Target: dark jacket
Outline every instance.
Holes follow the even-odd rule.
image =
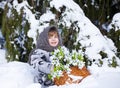
[[[50,58],[50,52],[51,52],[59,46],[62,46],[62,43],[60,35],[58,35],[59,39],[59,43],[58,46],[54,47],[52,47],[49,45],[48,38],[48,33],[50,29],[50,28],[55,27],[57,31],[58,31],[56,27],[55,26],[51,26],[46,28],[42,31],[44,32],[41,32],[37,40],[36,49],[32,50],[29,56],[29,64],[36,70],[38,74],[37,77],[37,81],[41,84],[47,86],[51,85],[53,84],[52,80],[49,80],[47,76],[50,72],[52,65]]]

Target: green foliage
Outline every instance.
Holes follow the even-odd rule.
[[[71,21],[71,25],[70,28],[64,27],[62,29],[62,33],[61,34],[63,39],[63,43],[66,47],[70,49],[70,51],[73,49],[79,50],[81,45],[78,41],[76,44],[75,44],[79,31],[80,30],[77,24],[77,21],[72,23]],[[78,31],[77,32],[77,30],[78,30]]]
[[[114,26],[116,25],[112,24],[112,29],[110,29],[110,30],[107,34],[108,37],[113,40],[114,43],[117,48],[117,53],[116,54],[120,59],[120,29],[117,27]],[[118,30],[116,32],[115,28],[116,29]]]
[[[87,17],[96,25],[97,25],[97,27],[101,29],[102,24],[105,23],[111,19],[111,15],[113,11],[112,12],[112,8],[111,8],[113,3],[112,2],[111,0],[93,0],[95,1],[91,0],[74,0],[82,9]]]
[[[22,8],[19,14],[16,10],[17,9],[12,8],[14,7],[10,8],[9,8],[7,4],[6,5],[4,11],[3,19],[2,24],[2,31],[3,35],[5,38],[6,42],[5,46],[7,50],[6,56],[8,61],[12,61],[15,60],[19,61],[26,62],[28,61],[28,57],[30,52],[33,47],[33,40],[27,36],[27,33],[30,27],[30,25],[28,21],[24,18],[25,13],[24,12]],[[8,11],[11,11],[11,15],[10,12],[8,17]],[[23,25],[23,21],[25,22]]]
[[[93,59],[93,61],[88,58],[86,54],[83,54],[84,56],[83,55],[85,64],[86,68],[87,66],[91,66],[94,61]],[[83,52],[85,52],[84,50]]]
[[[103,51],[101,51],[99,53],[102,57],[102,59],[109,57],[106,55],[108,54]]]
[[[113,57],[111,61],[109,59],[109,66],[112,67],[117,67],[118,65],[118,64],[115,57]]]
[[[3,9],[0,8],[0,27],[2,24],[2,19],[3,13]]]
[[[104,62],[100,59],[97,61],[100,61],[96,64],[100,67],[102,67],[103,63]]]

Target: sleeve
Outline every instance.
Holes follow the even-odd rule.
[[[29,63],[34,69],[37,70],[38,72],[43,72],[48,74],[50,73],[52,66],[51,62],[47,60],[50,57],[48,56],[49,55],[49,53],[43,50],[40,49],[36,49],[31,52],[29,56]],[[47,60],[47,61],[46,60]]]

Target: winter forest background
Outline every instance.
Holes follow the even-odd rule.
[[[103,60],[107,58],[109,66],[115,67],[118,65],[117,62],[117,58],[120,58],[120,45],[119,47],[120,42],[119,37],[120,33],[119,26],[116,26],[115,23],[112,23],[112,19],[115,14],[119,12],[120,12],[120,5],[119,7],[120,1],[118,0],[76,0],[72,1],[73,0],[66,0],[67,4],[62,2],[62,1],[58,4],[54,3],[57,1],[53,0],[1,0],[0,5],[0,26],[2,34],[5,40],[5,45],[3,46],[7,49],[6,57],[8,61],[12,61],[16,60],[18,61],[27,62],[30,51],[35,47],[35,43],[38,35],[43,29],[45,27],[49,25],[57,25],[61,33],[63,41],[63,44],[71,50],[73,49],[80,50],[82,51],[86,62],[86,65],[91,65],[93,61],[94,62],[98,64],[100,67],[103,63]],[[108,46],[112,47],[112,49],[108,51],[106,50],[106,46],[104,45],[94,46],[98,43],[101,43],[100,37],[97,41],[93,41],[95,37],[97,39],[99,35],[105,38],[107,42],[109,41],[107,48]],[[88,20],[89,18],[91,22],[87,23],[85,20]],[[109,51],[113,53],[113,55],[109,55]],[[95,32],[94,30],[100,31],[100,33]],[[72,6],[71,2],[74,4],[74,7],[70,7]],[[96,27],[91,26],[93,23]],[[84,20],[83,17],[88,17]],[[91,27],[88,28],[89,24]],[[90,48],[93,47],[94,49]],[[91,31],[91,33],[88,32]],[[111,61],[108,60],[110,59]]]
[[[97,88],[100,86],[99,88],[119,88],[119,83],[120,79],[119,75],[120,71],[120,0],[0,0],[0,57],[0,87],[3,88],[40,88],[39,86],[35,87],[36,83],[33,87],[25,87],[33,83],[33,75],[30,73],[34,73],[28,65],[27,63],[29,54],[32,49],[35,48],[36,40],[38,36],[43,30],[46,27],[50,25],[55,25],[58,27],[62,37],[63,43],[70,51],[75,50],[81,52],[84,58],[85,64],[88,68],[92,75],[87,78],[79,85],[72,86],[74,88]],[[7,64],[2,64],[2,59],[4,56],[7,61]],[[70,86],[64,86],[58,88],[67,88],[72,87]],[[12,61],[14,63],[8,63]],[[57,88],[56,86],[51,88]],[[116,85],[111,85],[114,83]],[[99,85],[96,87],[97,83]],[[107,86],[100,85],[102,84]]]

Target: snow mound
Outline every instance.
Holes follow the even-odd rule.
[[[32,69],[28,64],[20,62],[14,62],[16,61],[12,62],[8,62],[10,63],[0,65],[0,84],[1,88],[24,88],[34,82],[33,77],[34,77],[33,74],[34,74]]]

